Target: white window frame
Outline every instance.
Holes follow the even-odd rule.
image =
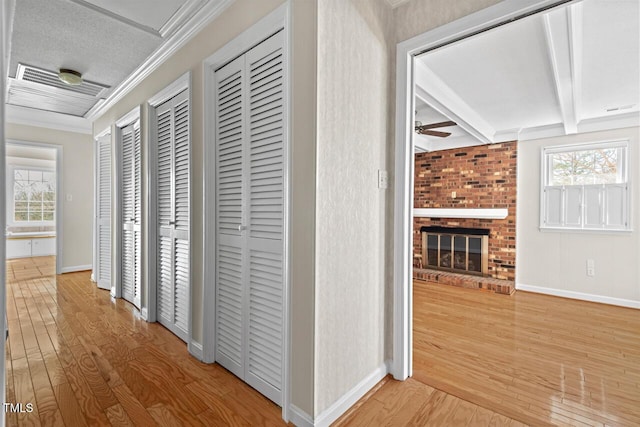
[[[542,147],[541,152],[540,218],[540,231],[628,232],[632,231],[630,210],[631,202],[631,196],[628,167],[629,151],[629,139]],[[612,148],[621,149],[621,157],[619,161],[619,183],[608,184],[550,185],[551,159],[552,154],[571,152]],[[616,190],[621,196],[621,205],[614,210],[622,220],[617,223],[613,222],[607,204],[611,195]],[[553,193],[560,199],[556,208],[551,211],[549,200]],[[596,211],[596,221],[590,214]],[[577,209],[570,208],[577,203]],[[595,202],[593,195],[598,196]]]
[[[54,174],[55,188],[54,204],[58,196],[57,175],[55,169],[35,166],[28,166],[17,164],[13,164],[11,165],[7,165],[7,206],[9,207],[7,221],[7,225],[18,227],[28,227],[51,226],[56,226],[57,213],[54,209],[54,219],[48,221],[44,220],[36,221],[15,221],[15,169],[39,172],[45,172]]]

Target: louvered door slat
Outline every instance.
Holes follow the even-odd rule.
[[[244,104],[242,99],[243,79],[242,60],[238,58],[216,73],[217,83],[216,136],[217,182],[224,186],[217,194],[216,201],[218,222],[217,227],[217,232],[222,234],[239,235],[238,229],[242,221],[242,196],[243,192],[242,173],[242,158],[243,126],[242,121]]]
[[[282,404],[283,287],[284,151],[284,78],[282,33],[278,33],[216,72],[216,230],[217,234],[216,271],[216,339],[217,347],[216,360],[276,403]]]
[[[173,268],[171,261],[173,253],[173,243],[171,238],[161,236],[158,240],[158,276],[157,303],[158,317],[161,323],[167,322],[171,322],[174,317],[174,306],[172,294]]]
[[[184,90],[177,95],[156,107],[158,147],[157,182],[158,225],[158,253],[157,270],[159,275],[157,294],[158,321],[183,340],[188,341],[190,286],[190,246],[189,239],[190,217],[190,131],[188,90]]]
[[[157,135],[158,158],[157,162],[157,204],[158,220],[160,227],[168,226],[170,221],[172,221],[172,169],[171,165],[172,161],[172,142],[171,109],[162,110],[158,107],[158,116],[157,120],[158,124]]]
[[[139,146],[139,138],[136,133],[135,124],[131,124],[121,129],[122,159],[122,174],[121,179],[122,187],[121,198],[123,227],[122,234],[122,249],[121,288],[122,298],[136,305],[136,293],[139,296],[137,282],[139,277],[138,270],[139,259],[138,246],[138,239],[136,235],[136,226],[137,198],[138,186],[136,182],[139,176],[135,169],[140,166],[136,158],[136,152]]]
[[[189,109],[188,102],[185,100],[175,107],[175,125],[176,129],[175,144],[175,185],[176,189],[175,194],[175,214],[176,228],[188,230],[189,226],[189,214],[190,210],[189,199],[189,166],[190,162],[189,141],[190,136],[189,125]]]
[[[111,142],[109,137],[105,140],[98,141],[97,182],[98,193],[96,197],[97,203],[97,254],[96,279],[98,287],[102,289],[111,289],[111,184]]]

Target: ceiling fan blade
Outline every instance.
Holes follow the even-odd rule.
[[[436,131],[425,129],[422,129],[418,130],[419,135],[420,134],[432,136],[441,137],[447,137],[451,135],[451,133],[447,132]]]
[[[437,123],[427,124],[419,126],[420,131],[421,130],[432,129],[436,128],[454,126],[456,125],[456,123],[452,121],[444,121],[446,122],[441,122]]]

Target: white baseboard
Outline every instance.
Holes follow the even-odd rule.
[[[292,404],[291,404],[289,408],[289,421],[293,424],[298,427],[313,427],[314,423],[312,417],[304,411]]]
[[[382,379],[388,374],[388,362],[385,362],[377,368],[350,390],[315,418],[313,427],[327,427],[330,425],[342,415]]]
[[[148,311],[147,307],[143,307],[140,311],[141,317],[146,321],[148,321]]]
[[[72,266],[62,267],[60,272],[61,274],[75,272],[91,270],[93,265],[90,264],[86,265]]]
[[[575,299],[606,304],[632,308],[640,309],[640,301],[631,300],[611,297],[558,289],[535,286],[516,283],[516,290],[520,290],[567,298]]]
[[[188,349],[189,353],[197,359],[201,361],[203,361],[203,348],[202,344],[194,341],[190,341],[188,345]]]

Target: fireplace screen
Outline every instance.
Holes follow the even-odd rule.
[[[480,229],[451,229],[443,227],[422,227],[422,233],[423,259],[427,268],[440,269],[479,275],[487,275],[488,249],[488,230]]]

